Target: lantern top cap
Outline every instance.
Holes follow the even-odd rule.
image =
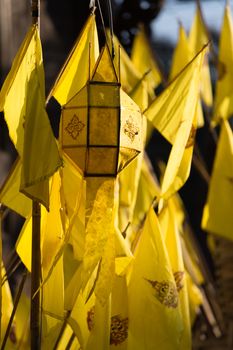
[[[114,65],[113,60],[111,56],[109,48],[107,44],[105,44],[105,45],[102,49],[93,72],[91,79],[91,81],[100,82],[119,83],[119,79],[116,72]]]

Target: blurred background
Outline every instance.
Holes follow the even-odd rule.
[[[124,48],[130,55],[133,39],[140,23],[144,24],[154,53],[163,72],[167,77],[171,64],[172,54],[178,38],[179,20],[188,33],[195,13],[196,5],[195,1],[181,0],[112,0],[114,31]],[[207,235],[201,230],[200,226],[202,211],[206,198],[208,186],[206,182],[194,166],[192,168],[190,177],[180,193],[185,204],[188,215],[197,240],[198,247],[203,255],[209,274],[209,282],[207,281],[207,288],[215,288],[210,293],[213,299],[215,317],[212,326],[201,316],[197,321],[194,328],[194,349],[233,349],[233,308],[232,304],[221,306],[221,280],[218,286],[218,262],[216,257],[211,255],[207,243]],[[77,0],[41,0],[41,33],[43,49],[47,94],[89,14],[89,1]],[[0,81],[2,85],[14,57],[24,37],[31,22],[29,0],[0,0]],[[206,23],[212,36],[214,47],[217,51],[219,33],[223,16],[225,1],[215,1],[205,0],[200,1]],[[11,165],[16,157],[16,153],[10,141],[6,125],[1,114],[0,123],[1,132],[0,143],[0,184],[2,184],[8,173]],[[3,249],[5,262],[7,266],[7,252],[12,251],[23,221],[20,217],[13,213],[9,213],[4,223]],[[197,132],[197,142],[210,174],[211,172],[216,145],[207,125]],[[146,149],[156,173],[158,161],[167,159],[169,149],[167,143],[155,131]],[[60,109],[53,99],[47,107],[51,122],[56,136],[58,132],[59,115]],[[227,328],[227,333],[215,333],[214,327],[221,327],[222,318],[226,318],[224,322],[232,325]],[[101,7],[106,25],[108,25],[108,9],[106,0],[100,0]],[[98,9],[96,14],[100,35],[100,42],[103,42],[103,32]],[[213,83],[216,79],[216,71],[214,67],[214,58],[210,57],[211,72]],[[225,245],[233,251],[231,243],[216,240],[214,244]],[[233,277],[225,288],[232,289]],[[12,282],[13,289],[17,279],[13,277]],[[228,309],[228,314],[224,313],[224,307]],[[160,86],[158,92],[162,90],[164,86]]]

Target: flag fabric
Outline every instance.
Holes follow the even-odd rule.
[[[191,128],[189,131],[188,141],[186,138],[185,133],[187,132],[188,126],[183,124],[180,127],[177,133],[177,137],[173,146],[172,147],[162,181],[161,190],[161,197],[168,198],[178,191],[186,182],[189,176],[192,162],[192,158],[195,140],[195,136],[197,127],[196,114],[195,114]],[[198,107],[198,101],[196,104],[196,111]],[[185,139],[187,140],[185,144]]]
[[[152,208],[150,207],[141,235],[137,248],[128,287],[129,317],[128,344],[128,350],[139,350],[143,349],[152,350],[156,348],[163,350],[171,350],[180,349],[180,340],[183,330],[182,317],[178,305],[178,293],[170,262],[161,231],[159,225],[158,219]]]
[[[3,340],[8,324],[13,308],[13,302],[9,284],[7,278],[3,284],[2,277],[1,279],[1,334],[1,341]],[[11,330],[12,336],[13,343],[9,338],[9,342],[12,348],[17,341],[16,338],[15,329],[14,331],[12,326]],[[1,276],[4,276],[6,272],[4,267],[2,263],[1,264]]]
[[[181,72],[170,84],[166,89],[149,107],[144,113],[162,135],[173,145],[162,182],[161,197],[167,198],[182,187],[189,175],[193,149],[196,127],[196,119],[202,66],[207,47],[204,47],[201,51]]]
[[[233,137],[231,128],[228,122],[223,120],[221,126],[221,131],[219,139],[209,186],[207,201],[204,208],[202,220],[202,227],[203,229],[221,236],[228,239],[233,239],[233,224],[232,207],[233,185]]]
[[[177,44],[175,49],[173,55],[170,73],[169,78],[170,81],[176,77],[186,65],[190,62],[193,57],[193,54],[186,34],[182,24],[180,22],[179,24],[179,35]],[[197,116],[197,127],[202,127],[204,124],[204,120],[202,108],[201,104],[201,100],[200,99],[198,103]]]
[[[200,77],[200,73],[205,53],[208,47],[204,47],[195,57],[166,88],[157,98],[156,97],[144,113],[158,131],[172,144],[174,143],[180,125],[188,123],[191,126],[194,115],[197,100],[199,92]]]
[[[58,171],[51,179],[50,212],[47,212],[45,208],[42,207],[41,216],[41,259],[43,275],[43,279],[47,276],[53,264],[55,257],[64,241],[64,233],[60,213],[61,204],[60,199],[60,188],[61,184],[60,175]],[[31,243],[32,217],[29,217],[26,221],[21,232],[16,245],[17,252],[29,271],[31,270]]]
[[[83,28],[81,33],[76,42],[59,75],[48,97],[54,96],[60,105],[64,105],[84,86],[91,75],[97,59],[99,55],[99,48],[97,30],[95,20],[95,15],[90,15]]]
[[[100,298],[95,296],[93,292],[93,288],[98,281],[98,275],[100,271],[98,268],[90,275],[84,288],[80,288],[70,314],[68,321],[83,348],[86,349],[86,345],[88,342],[88,348],[92,349],[96,343],[95,349],[107,349],[112,346],[118,345],[120,350],[120,345],[115,343],[119,342],[119,337],[114,333],[114,329],[117,332],[116,326],[120,323],[125,327],[125,320],[127,317],[127,305],[126,272],[132,260],[132,255],[127,247],[120,231],[115,230],[115,269],[112,273],[113,278],[111,292],[105,300],[105,303],[99,302]],[[74,279],[74,283],[78,284],[82,276],[82,264],[79,263],[80,268],[78,267],[75,273]],[[124,329],[120,330],[122,342],[126,339]],[[110,317],[112,318],[114,326],[113,330],[109,327],[111,322]],[[105,346],[102,345],[104,342]]]
[[[214,104],[214,114],[213,123],[215,124],[222,119],[226,119],[232,116],[233,110],[233,90],[232,86],[233,68],[232,64],[233,62],[233,25],[231,12],[229,3],[227,2],[226,4],[222,26],[220,36],[219,50],[218,65],[218,79],[216,85],[216,94]]]
[[[190,30],[189,37],[189,42],[193,55],[197,54],[197,52],[201,50],[202,47],[208,43],[210,39],[207,28],[204,21],[200,5],[198,1],[194,19]],[[201,95],[202,99],[207,106],[210,107],[213,105],[213,100],[211,80],[210,71],[208,61],[208,53],[206,52],[204,63],[202,68],[201,87]]]
[[[191,349],[191,330],[189,308],[187,288],[186,278],[184,266],[183,257],[181,246],[181,241],[179,229],[179,224],[177,221],[177,211],[176,203],[173,203],[173,196],[166,204],[159,216],[159,220],[164,238],[171,265],[177,288],[179,300],[179,307],[182,317],[183,328],[182,333],[180,339],[180,350],[186,350]]]
[[[0,202],[23,217],[27,218],[27,217],[31,215],[32,205],[31,200],[20,192],[19,193],[22,166],[22,162],[19,157],[17,159],[12,167],[10,172],[6,180],[2,186],[0,190]]]
[[[147,37],[144,28],[141,27],[137,33],[134,39],[132,49],[131,58],[133,63],[138,70],[142,75],[146,74],[145,79],[146,84],[147,82],[147,89],[151,98],[154,98],[154,89],[163,81],[162,76],[157,63],[155,59]]]
[[[169,78],[170,81],[174,79],[179,72],[191,61],[193,55],[191,50],[189,46],[189,42],[184,28],[182,24],[180,22],[179,25],[179,32],[177,44],[174,51],[172,59],[171,67],[170,71]]]
[[[120,72],[116,68],[117,74],[121,76],[120,77],[121,86],[124,91],[129,94],[135,87],[141,79],[142,75],[135,66],[130,58],[127,53],[121,45],[119,41],[115,35],[113,38],[114,47],[115,51],[114,63],[115,67],[120,67]],[[110,37],[110,32],[108,35],[108,40]]]
[[[86,200],[86,225],[85,240],[83,262],[83,278],[86,279],[86,276],[91,276],[98,263],[99,265],[99,273],[95,289],[95,293],[98,297],[101,304],[105,304],[111,291],[112,287],[113,275],[115,268],[115,253],[114,220],[115,215],[114,202],[114,198],[115,178],[104,178],[87,178],[87,188],[88,188]]]
[[[62,321],[64,317],[64,284],[63,263],[63,259],[61,256],[57,263],[54,267],[50,276],[42,286],[42,324],[43,325],[42,332],[42,349],[52,349],[55,345],[61,329],[62,327]]]
[[[41,45],[37,26],[33,25],[29,30],[24,41],[19,50],[13,63],[11,70],[6,79],[0,93],[0,110],[4,110],[4,116],[8,126],[10,136],[22,160],[20,191],[32,199],[36,200],[49,209],[49,189],[48,178],[62,165],[62,161],[59,155],[58,149],[51,127],[45,108],[44,76]]]
[[[140,226],[153,202],[160,194],[160,188],[157,179],[153,173],[152,169],[152,165],[146,155],[144,154],[138,188],[137,195],[134,212],[133,219],[133,226]]]

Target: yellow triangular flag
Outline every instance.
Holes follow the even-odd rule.
[[[190,130],[190,126],[182,124],[177,133],[177,137],[170,153],[168,161],[162,182],[161,189],[161,197],[168,198],[180,189],[185,183],[189,177],[192,161],[193,150],[195,141],[195,137],[197,125],[196,118],[196,113],[194,116],[193,122]],[[188,129],[189,131],[188,140],[185,135]],[[198,106],[198,102],[196,105],[196,111]]]
[[[138,70],[142,75],[146,74],[145,79],[147,85],[147,89],[152,99],[154,96],[154,90],[162,81],[162,76],[154,57],[144,29],[140,28],[134,39],[132,49],[131,58],[133,63]]]
[[[204,22],[203,17],[201,10],[200,4],[198,2],[195,15],[192,26],[190,30],[189,37],[189,42],[193,55],[197,54],[200,49],[210,41],[206,26]],[[202,70],[201,91],[201,96],[205,104],[210,107],[213,103],[213,99],[212,92],[210,72],[208,62],[208,58],[206,54],[205,58],[204,63]]]
[[[204,47],[195,57],[168,86],[152,103],[144,113],[158,131],[172,144],[174,143],[179,129],[183,124],[189,124],[190,128],[193,120],[199,93],[200,80],[201,70],[205,53],[208,47]],[[188,138],[189,130],[186,136],[186,142]]]
[[[173,202],[173,196],[164,208],[159,217],[160,222],[162,227],[165,240],[165,244],[167,249],[173,273],[177,287],[179,298],[179,306],[182,317],[183,325],[183,329],[180,341],[180,350],[186,350],[191,349],[191,331],[189,309],[187,289],[186,279],[184,267],[183,257],[182,255],[181,244],[178,226],[176,206]],[[162,225],[161,221],[166,221]]]
[[[189,46],[189,44],[187,36],[184,28],[182,24],[180,22],[179,25],[179,32],[178,41],[173,54],[170,72],[169,76],[169,80],[170,80],[174,79],[177,74],[189,63],[192,58],[192,52]]]
[[[204,47],[201,51],[185,68],[167,88],[152,104],[145,113],[148,118],[152,121],[154,126],[158,129],[167,140],[173,144],[172,148],[163,180],[161,191],[161,197],[167,198],[180,189],[188,178],[190,170],[194,141],[196,126],[196,119],[198,104],[200,81],[203,60],[207,47]]]
[[[113,40],[116,53],[114,59],[115,68],[116,67],[120,67],[120,79],[122,88],[126,93],[130,93],[131,90],[135,87],[142,77],[140,73],[134,65],[127,53],[124,49],[120,44],[116,36],[114,36]],[[117,71],[118,76],[119,72]]]
[[[128,302],[129,300],[129,323],[128,350],[139,350],[143,349],[152,350],[156,349],[171,350],[176,350],[180,349],[180,341],[183,328],[182,319],[178,304],[179,304],[178,293],[167,252],[157,218],[152,208],[151,208],[148,213],[135,255],[135,260],[132,268],[132,272],[129,283]]]
[[[173,54],[172,63],[169,78],[171,80],[175,78],[175,77],[185,66],[191,60],[193,56],[186,33],[181,23],[179,25],[179,36],[177,44]],[[197,112],[197,127],[202,127],[204,124],[204,119],[202,110],[201,101],[199,100]]]
[[[15,162],[11,169],[10,173],[7,178],[0,191],[0,203],[4,204],[4,205],[17,213],[22,216],[26,218],[31,214],[32,204],[30,199],[21,193],[19,192],[22,164],[22,162],[19,157]]]
[[[218,143],[215,159],[208,192],[207,202],[204,208],[202,223],[202,228],[208,231],[224,237],[233,240],[233,222],[232,207],[233,185],[233,137],[231,128],[227,121],[222,121],[220,137]]]
[[[41,259],[43,279],[45,279],[53,265],[56,257],[62,246],[64,241],[64,235],[62,222],[61,217],[60,187],[61,185],[60,174],[57,172],[51,180],[51,193],[50,197],[51,205],[50,212],[48,212],[42,207],[41,214]],[[31,241],[32,221],[31,217],[26,220],[26,221],[22,229],[16,245],[16,249],[22,261],[30,272],[31,268]]]
[[[7,278],[3,284],[2,283],[2,277],[1,280],[1,342],[3,339],[7,329],[8,323],[10,319],[13,308],[13,304],[12,297],[8,281],[8,279]],[[4,276],[6,272],[4,267],[2,263],[1,268],[1,276]],[[12,336],[16,337],[15,331],[13,332],[13,328],[11,328]],[[10,341],[11,345],[13,346],[11,339]],[[15,338],[15,342],[16,344],[16,340]]]
[[[42,349],[52,349],[55,345],[58,337],[60,333],[63,322],[62,322],[64,315],[64,282],[63,265],[63,261],[62,257],[61,257],[52,271],[50,276],[42,287],[42,296],[43,294],[42,303],[42,326],[43,324],[42,333]]]
[[[90,15],[80,35],[75,44],[58,77],[50,94],[50,96],[54,96],[58,102],[62,105],[66,104],[86,83],[88,79],[89,79],[99,54],[99,50],[98,41],[97,31],[95,21],[95,15]]]
[[[148,158],[144,155],[140,177],[138,186],[137,197],[134,210],[133,223],[136,226],[140,225],[148,211],[154,199],[160,196],[160,188],[157,179],[153,173],[152,169],[152,165],[150,163]]]
[[[223,21],[220,37],[219,50],[219,55],[218,78],[216,86],[216,94],[214,104],[214,123],[218,122],[221,119],[226,119],[233,115],[233,89],[232,85],[233,73],[233,25],[230,7],[228,1],[226,4]]]
[[[32,26],[29,30],[23,43],[17,55],[0,93],[1,107],[3,108],[5,119],[8,125],[10,136],[22,160],[21,180],[20,189],[27,196],[42,203],[48,210],[49,206],[49,193],[48,178],[62,165],[57,146],[51,127],[45,108],[44,77],[41,44],[37,26]]]

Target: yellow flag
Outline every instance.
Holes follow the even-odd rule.
[[[191,349],[191,331],[189,309],[187,289],[186,278],[183,259],[179,230],[178,228],[179,226],[176,215],[176,206],[174,202],[172,197],[167,203],[163,210],[160,214],[159,219],[164,236],[165,240],[165,244],[168,252],[169,258],[171,265],[177,288],[179,299],[179,307],[182,317],[183,329],[182,334],[180,340],[180,350],[186,350]]]
[[[177,74],[185,67],[192,58],[193,56],[186,33],[181,23],[179,25],[179,36],[177,44],[173,54],[172,63],[169,78],[170,80],[174,79]],[[202,127],[204,124],[204,119],[202,109],[201,102],[200,99],[198,103],[197,116],[197,127]]]
[[[170,73],[169,76],[169,80],[170,80],[174,79],[177,74],[189,63],[192,58],[192,53],[190,48],[189,45],[188,39],[184,28],[182,24],[180,22],[179,25],[179,32],[178,41],[173,54]]]
[[[1,285],[1,340],[3,340],[8,324],[13,308],[13,304],[12,297],[8,281],[7,279],[3,285]],[[1,275],[4,276],[5,274],[5,269],[2,263],[1,270]],[[14,335],[15,337],[15,333],[11,335],[13,336]],[[10,343],[12,344],[11,340]],[[1,281],[2,283],[2,278]]]
[[[71,327],[68,325],[66,325],[64,332],[60,341],[58,345],[57,346],[57,350],[62,350],[66,348],[69,344],[69,349],[72,350],[79,349],[80,347],[80,345],[78,341],[77,337],[73,338],[73,331]],[[72,344],[70,343],[72,339],[73,339]]]
[[[154,96],[154,90],[162,81],[162,76],[154,57],[144,29],[140,28],[134,39],[132,49],[131,59],[135,66],[142,75],[146,74],[145,79],[147,85],[147,89],[152,99]]]
[[[207,202],[204,208],[202,220],[202,228],[208,231],[224,237],[233,240],[233,224],[232,207],[233,185],[233,137],[231,128],[227,121],[222,121],[220,137],[218,143],[215,159],[208,192]]]
[[[115,68],[116,67],[120,67],[120,79],[122,88],[126,93],[130,93],[135,87],[142,77],[141,73],[139,72],[124,49],[120,44],[119,41],[115,35],[113,39],[114,43],[114,47],[116,52],[114,59]]]
[[[148,107],[148,103],[149,97],[148,99],[148,94],[145,81],[142,78],[131,91],[129,95],[140,108],[142,112]]]
[[[190,170],[194,141],[196,126],[196,120],[198,104],[201,71],[203,60],[207,47],[204,47],[201,51],[185,68],[167,88],[149,107],[145,113],[148,118],[153,122],[153,124],[167,140],[173,144],[163,179],[161,191],[161,197],[167,198],[180,189],[188,178]]]
[[[109,299],[106,300],[104,305],[100,304],[94,293],[91,293],[96,279],[96,271],[90,276],[84,289],[80,288],[74,304],[71,309],[71,313],[68,322],[73,329],[82,347],[86,349],[86,344],[88,340],[90,350],[94,343],[96,343],[95,348],[106,349],[111,345],[113,346],[117,345],[123,350],[118,343],[124,342],[126,340],[125,331],[127,312],[127,293],[125,276],[127,267],[132,259],[130,251],[125,245],[125,241],[120,232],[116,233],[116,270],[112,272],[113,278],[113,283],[111,297],[111,303],[109,306]],[[82,263],[78,262],[79,266],[74,274],[70,279],[69,284],[70,284],[69,289],[73,283],[73,292],[75,288],[75,283],[80,285],[82,269]],[[113,325],[110,332],[108,321],[109,323],[110,312]],[[116,326],[122,322],[122,329],[116,329]],[[70,263],[69,267],[65,267],[65,270],[70,269]],[[102,316],[107,317],[104,322]],[[100,345],[105,342],[106,347]],[[119,332],[122,338],[118,337]],[[108,314],[104,314],[106,310]]]
[[[214,104],[214,123],[218,122],[221,119],[226,119],[233,115],[233,89],[232,85],[233,71],[233,25],[230,7],[228,1],[226,4],[223,21],[220,37],[219,50],[219,57],[218,78],[216,88],[216,94]]]
[[[195,137],[197,125],[196,118],[196,113],[194,116],[193,122],[189,131],[189,135],[187,140],[186,138],[186,144],[184,143],[185,135],[189,126],[182,124],[177,133],[177,137],[170,153],[168,161],[162,181],[161,190],[161,197],[168,198],[180,189],[184,185],[187,180],[189,176],[191,167],[193,151],[195,141]],[[198,102],[196,105],[196,111],[198,106]]]
[[[42,296],[43,294],[42,303],[42,326],[43,324],[42,333],[42,349],[51,349],[55,346],[57,338],[61,330],[63,317],[64,317],[64,286],[63,265],[63,261],[62,256],[54,267],[50,276],[42,287]]]
[[[155,99],[144,113],[148,119],[152,122],[155,128],[172,144],[174,144],[179,128],[184,124],[190,126],[187,129],[186,140],[185,144],[186,144],[189,134],[194,116],[199,93],[200,80],[201,68],[203,63],[203,59],[207,49],[205,46],[195,57],[170,84],[161,94],[158,98]]]
[[[4,84],[0,93],[1,108],[4,112],[5,119],[8,125],[10,136],[22,160],[21,180],[20,191],[29,197],[38,201],[44,205],[48,210],[49,206],[49,194],[48,179],[62,164],[55,139],[50,124],[45,108],[44,81],[44,76],[41,45],[37,26],[32,26],[28,32],[24,41],[14,61],[10,72]]]
[[[30,301],[28,296],[27,296],[25,291],[23,291],[20,298],[17,308],[15,316],[16,334],[17,340],[17,344],[14,349],[19,349],[29,350],[30,348]]]
[[[144,218],[148,211],[154,199],[159,196],[160,192],[160,188],[157,180],[155,176],[153,175],[152,166],[147,158],[144,156],[142,163],[142,167],[139,182],[136,201],[134,210],[133,223],[135,226],[140,225],[140,223]]]
[[[55,173],[51,181],[51,194],[50,199],[51,203],[50,208],[50,212],[47,212],[43,207],[41,213],[41,254],[42,266],[43,278],[46,278],[54,262],[56,255],[59,251],[63,243],[64,239],[64,235],[62,223],[60,213],[61,204],[60,199],[60,190],[61,182],[59,173]],[[19,238],[16,245],[17,252],[21,259],[30,272],[31,266],[31,239],[32,221],[31,217],[27,219],[24,225]]]
[[[23,217],[27,218],[31,213],[32,204],[30,199],[19,192],[22,165],[22,161],[18,158],[12,167],[10,173],[7,178],[0,191],[0,202]]]
[[[206,26],[204,22],[203,17],[201,10],[200,4],[198,3],[195,15],[191,29],[189,35],[189,42],[193,55],[197,54],[200,49],[209,42],[209,38]],[[201,89],[201,96],[205,104],[210,107],[213,103],[212,89],[211,84],[211,80],[207,54],[206,54],[202,70]]]
[[[180,350],[180,339],[183,329],[182,319],[178,304],[179,304],[178,293],[167,252],[156,215],[151,207],[148,213],[138,245],[135,255],[135,258],[129,283],[128,299],[129,303],[129,323],[128,350],[139,350],[143,349],[152,350],[156,349],[167,350]]]
[[[95,23],[95,15],[90,15],[82,31],[75,44],[58,77],[51,92],[50,91],[50,96],[54,96],[60,105],[64,105],[85,85],[87,81],[90,77],[95,64],[99,54],[99,48],[96,24]]]

